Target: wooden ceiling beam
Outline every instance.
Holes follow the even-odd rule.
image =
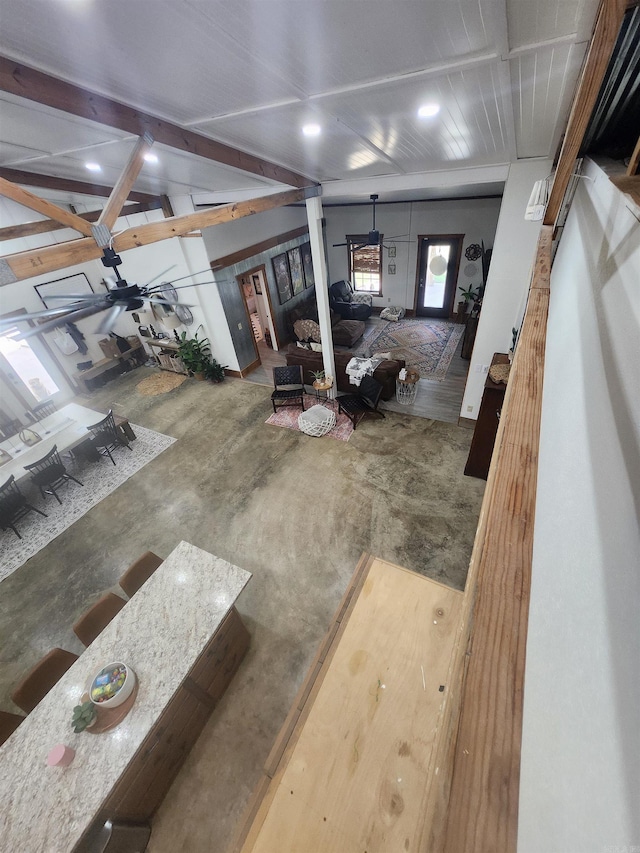
[[[296,189],[247,201],[222,206],[146,224],[123,231],[113,239],[113,248],[119,252],[187,234],[198,229],[234,220],[289,204],[300,202],[307,196],[304,189]],[[0,258],[0,286],[81,263],[100,258],[103,252],[93,238],[84,238],[15,254]]]
[[[594,32],[573,103],[567,126],[549,199],[542,224],[555,226],[570,178],[573,172],[578,155],[618,36],[626,8],[626,0],[603,0],[598,15]]]
[[[27,237],[60,230],[66,227],[57,222],[50,220],[41,220],[0,228],[0,242]],[[162,208],[161,200],[154,200],[147,203],[136,203],[124,206],[120,216],[127,216]],[[90,223],[97,222],[101,214],[101,210],[78,214],[76,214]]]
[[[153,139],[150,134],[146,133],[138,139],[138,140],[106,204],[98,221],[98,226],[104,225],[110,230],[115,223],[144,163],[144,157],[150,150],[153,143]]]
[[[39,173],[0,167],[0,177],[19,185],[29,186],[97,197],[109,197],[113,191],[112,187],[52,176]],[[161,199],[151,194],[138,192],[129,192],[128,201],[143,203],[148,203]]]
[[[61,208],[49,201],[40,198],[0,176],[0,194],[27,208],[42,214],[55,221],[87,236],[91,235],[91,225],[75,214]]]
[[[265,178],[291,186],[300,188],[316,184],[311,179],[278,165],[226,145],[192,131],[42,72],[8,58],[0,56],[0,90],[138,136],[148,131],[158,143]]]

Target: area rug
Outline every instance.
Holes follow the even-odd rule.
[[[392,358],[404,359],[407,367],[417,370],[421,378],[440,381],[444,380],[454,354],[464,331],[464,326],[443,320],[419,319],[404,319],[397,322],[382,321],[382,325],[379,331],[363,342],[355,354],[361,357],[368,357],[377,352],[390,352]]]
[[[4,580],[13,572],[137,472],[174,443],[177,439],[132,424],[137,439],[131,443],[132,452],[124,448],[114,451],[115,467],[106,457],[95,463],[65,462],[68,471],[83,483],[82,488],[71,481],[60,490],[61,505],[50,495],[44,502],[37,491],[31,490],[28,477],[20,485],[24,493],[36,507],[46,513],[47,518],[32,512],[15,524],[23,538],[19,539],[11,529],[0,532],[0,581]]]
[[[183,384],[187,377],[183,374],[173,373],[166,370],[161,372],[147,377],[136,385],[137,392],[144,396],[155,396],[167,393]]]
[[[300,432],[298,425],[298,417],[302,411],[299,407],[289,406],[285,406],[280,408],[265,421],[264,423],[294,430]],[[344,413],[337,413],[337,403],[334,408],[337,418],[336,426],[325,436],[343,441],[348,441],[353,431],[353,424]],[[315,396],[305,394],[304,398],[305,410],[309,408],[317,403]],[[314,438],[309,436],[310,439]]]

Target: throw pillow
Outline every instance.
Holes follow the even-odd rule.
[[[299,320],[294,323],[294,331],[298,339],[303,341],[312,340],[318,342],[321,340],[319,324],[312,320],[306,319],[304,320]]]
[[[312,342],[311,341],[310,346],[311,350],[315,352],[322,352],[322,346],[320,343]]]
[[[372,358],[379,358],[385,360],[391,360],[391,353],[389,352],[376,352],[372,354]]]
[[[300,341],[296,341],[296,346],[300,348],[303,348],[308,350],[311,349],[311,344],[307,342]]]

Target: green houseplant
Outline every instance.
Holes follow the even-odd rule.
[[[71,724],[75,733],[81,733],[95,722],[97,718],[97,709],[94,703],[89,700],[74,707]]]
[[[481,288],[471,285],[467,288],[460,287],[458,288],[461,293],[461,299],[457,306],[457,311],[458,317],[464,317],[467,313],[469,304],[475,302],[479,295]]]
[[[182,332],[179,341],[179,355],[189,373],[199,380],[203,380],[206,375],[208,367],[211,362],[211,355],[208,338],[199,339],[197,331],[192,339],[187,339],[186,332]]]

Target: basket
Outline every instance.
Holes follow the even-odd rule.
[[[162,353],[158,353],[158,359],[161,366],[169,370],[173,370],[172,357],[168,354]]]

